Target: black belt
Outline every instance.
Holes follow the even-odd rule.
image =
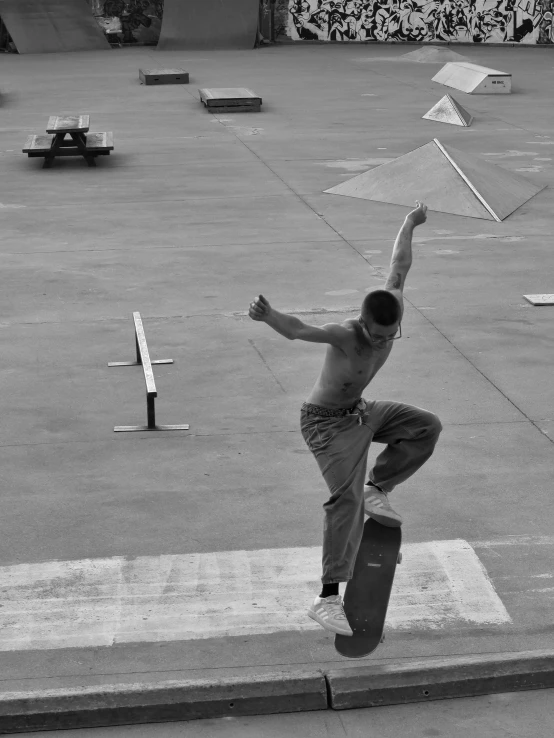
[[[302,403],[302,410],[305,410],[307,413],[327,417],[343,417],[353,413],[359,403],[359,399],[351,408],[343,408],[333,409],[308,403]]]

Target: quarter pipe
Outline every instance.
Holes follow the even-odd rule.
[[[87,50],[112,49],[98,23],[93,16],[89,4],[84,0],[0,0],[0,16],[17,49],[20,54],[29,53],[61,52]]]
[[[256,43],[259,13],[259,0],[165,0],[161,32],[157,49],[164,50],[207,49],[252,49]]]

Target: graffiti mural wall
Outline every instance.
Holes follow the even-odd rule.
[[[553,19],[554,0],[372,0],[288,0],[288,35],[295,40],[343,41],[446,42],[549,44],[554,43]]]
[[[163,13],[163,0],[88,0],[94,16],[107,35],[110,41],[116,41],[127,44],[139,44],[156,45],[159,38]]]

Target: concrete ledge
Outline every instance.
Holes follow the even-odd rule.
[[[328,682],[330,707],[336,710],[378,706],[450,698],[554,687],[554,651],[529,651],[513,653],[431,658],[403,663],[394,662],[386,665],[329,670],[326,676]]]
[[[326,682],[322,672],[314,670],[302,672],[293,671],[217,679],[204,679],[160,682],[154,686],[140,683],[44,690],[31,692],[8,692],[0,694],[0,734],[34,731],[156,722],[165,722],[239,715],[251,715],[328,709]]]

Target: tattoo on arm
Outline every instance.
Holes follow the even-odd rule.
[[[385,287],[391,289],[400,289],[402,282],[401,273],[391,273],[388,278]]]

